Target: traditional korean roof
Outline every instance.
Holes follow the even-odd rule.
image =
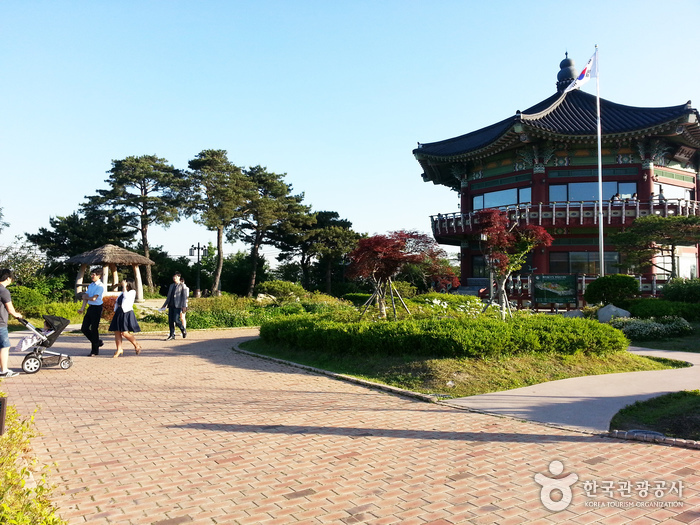
[[[573,90],[567,93],[557,93],[526,110],[492,125],[461,136],[437,142],[421,144],[413,152],[418,160],[455,161],[484,158],[509,148],[518,146],[535,138],[558,141],[593,142],[597,140],[597,116],[595,96],[579,90]],[[691,107],[691,102],[676,106],[655,108],[628,106],[600,99],[602,136],[604,140],[627,138],[641,139],[652,136],[673,136],[675,142],[694,148],[700,148],[700,118],[697,110]]]

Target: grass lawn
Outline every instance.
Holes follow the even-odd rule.
[[[610,430],[649,430],[659,432],[667,436],[671,437],[695,440],[700,440],[700,390],[692,390],[673,393],[661,396],[642,402],[638,402],[623,409],[615,415],[610,424]]]
[[[442,395],[452,397],[461,397],[512,389],[554,380],[591,375],[648,370],[656,370],[685,367],[686,363],[664,359],[645,358],[624,352],[603,357],[577,355],[573,356],[564,356],[549,354],[533,354],[498,360],[466,359],[431,359],[419,358],[406,354],[402,356],[364,356],[360,357],[329,355],[322,352],[311,352],[269,345],[261,340],[255,340],[242,344],[243,349],[257,353],[397,387],[416,392]]]

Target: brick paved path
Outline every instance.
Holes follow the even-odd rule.
[[[231,351],[232,345],[255,335],[256,330],[238,330],[191,332],[189,339],[163,343],[161,334],[140,335],[145,352],[111,360],[111,341],[100,358],[89,358],[86,339],[64,334],[54,346],[77,356],[72,370],[50,368],[4,381],[1,386],[21,412],[28,415],[39,405],[36,421],[43,436],[33,442],[41,462],[55,463],[52,479],[57,483],[56,502],[70,524],[303,524],[354,523],[382,524],[523,523],[700,523],[700,451],[603,438],[511,419],[484,415],[400,397]],[[535,474],[553,475],[547,470],[553,459],[564,462],[564,474],[576,473],[572,503],[560,513],[545,509]],[[684,493],[642,497],[635,490],[614,507],[600,486],[606,482],[625,482],[684,482]],[[596,492],[587,497],[583,489],[585,481],[598,483]],[[648,505],[681,500],[683,507],[661,508]],[[10,365],[17,369],[22,357],[13,354]]]

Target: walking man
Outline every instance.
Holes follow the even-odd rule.
[[[0,377],[4,378],[8,378],[20,375],[8,368],[10,344],[8,326],[9,315],[19,318],[23,317],[14,308],[11,299],[11,295],[7,287],[11,284],[13,277],[12,271],[8,269],[2,269],[0,272]]]
[[[104,285],[101,281],[102,271],[101,267],[91,270],[90,276],[91,282],[83,296],[83,302],[82,306],[78,311],[79,315],[85,312],[81,328],[81,331],[91,343],[91,350],[90,357],[99,355],[99,348],[103,345],[103,341],[99,337],[99,324],[101,319],[103,304]],[[87,304],[87,312],[85,310]]]
[[[183,338],[187,337],[187,331],[181,320],[181,313],[186,312],[188,303],[189,290],[182,280],[180,272],[176,272],[173,276],[173,284],[170,285],[166,299],[160,310],[164,310],[167,306],[168,310],[169,334],[166,341],[175,339],[175,325],[180,329]]]

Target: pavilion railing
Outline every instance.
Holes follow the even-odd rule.
[[[506,212],[511,219],[521,224],[533,224],[541,226],[567,227],[599,225],[599,201],[579,201],[574,202],[529,203],[496,208]],[[670,216],[700,216],[700,202],[683,199],[669,199],[662,201],[632,202],[603,202],[602,211],[603,226],[620,226],[632,223],[636,218],[649,215]],[[471,234],[475,221],[475,212],[463,213],[458,212],[431,216],[433,235],[461,234]]]
[[[509,300],[520,308],[532,306],[533,288],[532,276],[527,274],[519,274],[509,277],[506,283],[506,290]],[[651,277],[635,276],[639,283],[640,297],[657,297],[661,295],[664,286],[669,279],[662,276],[651,275]],[[596,275],[578,274],[577,287],[578,305],[571,303],[559,303],[560,308],[569,309],[585,306],[584,294],[588,285],[599,277]],[[491,289],[487,286],[480,291],[478,295],[485,300],[495,294],[495,283],[492,283]],[[554,303],[540,303],[539,307],[554,307]]]

